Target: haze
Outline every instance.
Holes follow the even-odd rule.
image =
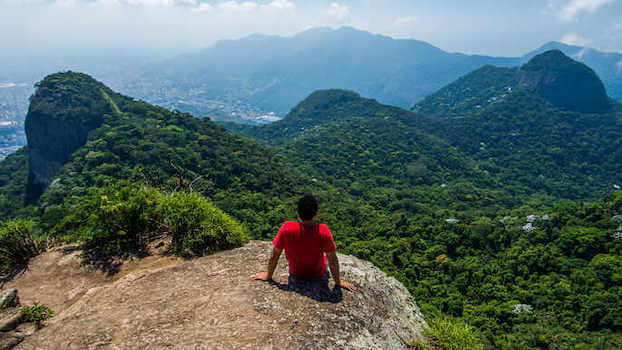
[[[344,25],[401,38],[413,38],[426,41],[447,51],[505,56],[521,55],[548,41],[554,40],[576,45],[588,46],[605,51],[622,51],[622,2],[613,0],[488,1],[413,1],[401,0],[377,2],[369,0],[333,2],[328,1],[276,0],[258,1],[148,0],[0,0],[0,38],[4,59],[43,54],[48,55],[78,54],[105,55],[114,50],[114,55],[141,53],[159,57],[173,55],[206,47],[220,39],[236,38],[255,33],[275,34],[288,36],[311,27],[320,26],[338,27]]]

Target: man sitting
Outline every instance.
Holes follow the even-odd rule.
[[[356,286],[340,278],[340,271],[338,258],[336,252],[336,246],[333,240],[332,235],[327,225],[314,223],[317,217],[318,207],[317,200],[309,194],[298,201],[298,215],[301,222],[289,221],[284,223],[279,230],[277,235],[273,242],[273,248],[268,262],[267,271],[258,273],[251,277],[256,280],[271,281],[281,253],[284,249],[289,267],[290,281],[295,280],[319,280],[324,279],[328,280],[327,261],[336,286],[343,288],[352,292],[356,291]]]

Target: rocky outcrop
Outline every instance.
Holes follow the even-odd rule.
[[[31,324],[23,324],[24,316],[21,309],[17,289],[12,288],[3,291],[0,303],[0,350],[7,350],[12,349],[21,342],[22,342],[25,337],[34,333],[34,326]]]
[[[27,199],[30,203],[35,200],[52,181],[55,174],[69,158],[72,153],[86,143],[89,133],[102,124],[104,114],[110,114],[114,111],[106,96],[107,88],[87,75],[81,73],[67,72],[50,75],[38,84],[35,94],[30,98],[30,106],[25,121],[25,129],[27,138],[29,157],[29,173],[27,195]]]
[[[351,293],[330,287],[319,293],[315,290],[289,290],[285,258],[280,261],[273,284],[251,280],[250,275],[264,269],[270,248],[270,243],[254,241],[243,247],[192,260],[167,257],[150,257],[123,263],[117,275],[106,276],[80,264],[80,254],[60,251],[49,252],[32,260],[28,271],[10,283],[7,287],[18,287],[22,300],[39,300],[57,312],[45,328],[28,337],[18,345],[18,349],[52,349],[85,348],[152,349],[167,348],[190,349],[273,349],[306,349],[317,348],[340,349],[394,349],[407,348],[410,341],[420,337],[425,323],[414,300],[401,284],[369,263],[350,256],[339,255],[345,277],[359,286],[359,292]]]
[[[603,83],[593,70],[584,64],[571,59],[558,50],[551,50],[534,57],[518,71],[517,79],[519,84],[534,87],[540,95],[556,106],[580,112],[589,113],[601,112],[609,108],[609,101]]]

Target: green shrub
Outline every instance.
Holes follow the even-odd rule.
[[[27,265],[31,258],[39,254],[39,247],[32,235],[34,227],[34,223],[29,220],[17,219],[19,220],[11,220],[0,224],[0,269],[5,272],[19,269]]]
[[[477,329],[467,324],[460,320],[444,316],[438,316],[427,320],[428,326],[424,331],[426,341],[415,341],[413,345],[415,349],[425,349],[429,348],[447,350],[475,350],[484,348]]]
[[[130,185],[118,186],[91,189],[88,196],[82,198],[54,229],[56,233],[69,233],[76,239],[82,242],[87,250],[108,255],[118,255],[145,252],[147,244],[152,237],[169,234],[172,238],[170,250],[175,254],[205,255],[220,250],[233,248],[241,245],[247,241],[246,230],[236,221],[210,203],[207,199],[196,193],[176,192],[167,195],[155,189]]]
[[[171,249],[174,253],[181,254],[203,255],[212,253],[220,250],[229,249],[240,246],[248,240],[248,236],[243,226],[210,203],[207,199],[195,193],[177,192],[163,197],[158,208],[158,212],[162,220],[163,225],[168,229],[172,237]]]
[[[89,190],[88,195],[82,198],[53,230],[56,233],[70,234],[75,239],[83,242],[85,249],[108,255],[121,255],[127,253],[138,253],[146,250],[146,244],[151,235],[156,232],[158,219],[155,209],[162,195],[154,189],[131,186],[111,186],[102,188],[93,188]]]
[[[33,302],[35,303],[31,306],[27,307],[23,307],[21,311],[23,316],[22,322],[33,322],[38,330],[42,327],[42,323],[48,319],[53,316],[54,312],[48,307],[37,302]]]

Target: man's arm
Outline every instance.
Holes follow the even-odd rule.
[[[340,270],[339,263],[336,251],[331,252],[326,254],[329,264],[330,271],[335,281],[335,285],[348,290],[352,292],[355,292],[357,288],[352,284],[346,281],[340,279]]]
[[[267,281],[272,280],[273,274],[277,266],[282,250],[277,248],[278,247],[273,247],[270,258],[269,257],[267,268],[267,272],[261,272],[256,274],[252,276],[253,279]]]

